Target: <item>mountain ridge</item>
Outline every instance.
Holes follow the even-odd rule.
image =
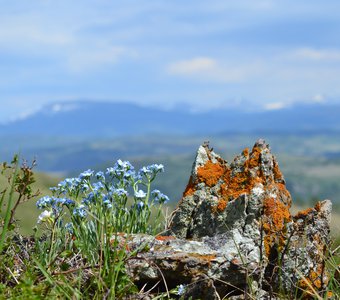
[[[301,104],[274,110],[245,111],[238,107],[212,110],[208,112],[197,112],[193,113],[187,110],[178,108],[164,110],[160,108],[141,106],[136,104],[119,102],[108,102],[75,101],[71,102],[58,102],[47,105],[23,118],[0,125],[0,134],[19,135],[38,135],[105,137],[129,135],[160,134],[164,133],[188,135],[197,134],[214,134],[234,132],[289,131],[295,132],[304,131],[340,131],[340,105],[332,104]]]

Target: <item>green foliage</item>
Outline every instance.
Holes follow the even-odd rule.
[[[2,252],[6,238],[8,233],[14,230],[16,225],[16,221],[14,217],[18,206],[34,197],[38,195],[40,191],[33,192],[32,185],[35,181],[33,172],[32,170],[35,165],[35,160],[30,167],[26,161],[19,167],[19,159],[16,154],[10,164],[3,162],[1,170],[1,174],[7,177],[8,185],[7,187],[2,188],[0,201],[0,227],[1,231],[0,236],[0,253]],[[1,216],[3,215],[3,211],[5,212],[3,219]]]
[[[162,201],[166,200],[159,191],[151,192],[151,186],[158,172],[149,168],[141,169],[139,173],[128,172],[133,171],[127,163],[107,170],[106,174],[95,174],[89,170],[72,179],[62,181],[53,191],[53,195],[41,198],[37,205],[43,210],[33,236],[25,237],[18,234],[18,222],[15,215],[21,206],[25,206],[28,200],[33,201],[38,193],[35,189],[35,176],[33,169],[35,162],[28,166],[26,162],[19,166],[19,160],[16,155],[10,164],[3,163],[1,171],[6,180],[1,182],[0,201],[0,299],[110,299],[133,298],[136,293],[142,295],[144,291],[137,288],[126,273],[126,263],[140,251],[145,251],[142,244],[139,249],[129,249],[127,243],[130,234],[139,232],[153,234],[162,230]],[[340,295],[339,251],[331,249],[327,265],[330,275],[330,283],[327,291],[335,296]],[[181,295],[185,289],[186,285],[181,285],[164,293],[152,294],[153,299],[182,299]],[[316,299],[327,299],[327,293],[321,297],[313,294]],[[160,165],[154,165],[154,170],[160,169]],[[340,242],[331,248],[336,248]],[[128,197],[128,191],[132,196]]]
[[[6,207],[2,225],[1,238],[0,283],[0,292],[7,299],[21,297],[25,299],[38,299],[47,297],[71,299],[96,298],[120,298],[138,291],[126,273],[125,266],[127,261],[143,248],[130,250],[126,245],[130,233],[156,233],[162,229],[162,206],[169,198],[157,190],[151,191],[151,184],[159,172],[163,171],[163,165],[151,165],[143,168],[137,173],[129,162],[118,161],[113,168],[108,168],[106,173],[102,172],[95,174],[90,170],[83,172],[76,178],[68,178],[58,184],[53,190],[53,195],[40,198],[37,202],[37,207],[45,211],[40,214],[34,236],[27,238],[15,234],[11,225],[16,223],[14,216],[18,206],[38,195],[33,190],[34,177],[32,169],[35,163],[28,167],[26,162],[18,168],[18,159],[16,156],[10,165],[3,163],[3,172],[7,177],[8,186],[4,187],[1,196],[1,207]],[[150,218],[155,215],[157,222],[151,222]],[[128,197],[129,191],[134,197]]]

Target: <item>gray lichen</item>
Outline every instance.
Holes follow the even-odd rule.
[[[174,212],[166,235],[150,238],[136,236],[129,242],[134,249],[143,242],[148,244],[150,251],[142,252],[129,260],[128,269],[134,281],[141,284],[162,280],[163,276],[167,279],[168,285],[190,284],[185,296],[198,296],[205,299],[218,299],[217,295],[222,298],[227,294],[234,295],[248,293],[258,299],[276,298],[279,290],[283,289],[290,293],[296,293],[307,296],[311,286],[316,292],[324,290],[328,282],[325,266],[325,254],[329,239],[329,229],[331,209],[331,202],[327,200],[317,203],[315,207],[292,216],[289,211],[292,199],[285,186],[285,181],[277,162],[264,140],[258,140],[251,151],[246,149],[229,164],[206,145],[199,147],[193,166],[190,180],[181,200]],[[200,288],[201,284],[206,285],[206,289]]]

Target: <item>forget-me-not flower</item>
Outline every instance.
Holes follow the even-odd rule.
[[[147,194],[142,190],[140,190],[136,192],[135,191],[134,196],[139,199],[145,198]]]

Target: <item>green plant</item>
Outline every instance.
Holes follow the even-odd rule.
[[[15,155],[10,164],[3,162],[1,169],[1,174],[7,178],[8,186],[3,188],[0,193],[0,227],[1,231],[0,236],[0,254],[3,250],[7,234],[15,229],[15,214],[19,205],[39,195],[39,191],[33,192],[32,185],[35,181],[33,171],[36,162],[34,160],[30,166],[24,160],[23,165],[19,166],[19,159],[18,155]],[[4,216],[2,219],[3,211],[5,210]]]
[[[158,173],[164,170],[163,165],[152,165],[141,168],[137,173],[129,162],[118,160],[114,167],[107,169],[105,173],[88,170],[82,173],[76,178],[68,178],[59,183],[57,187],[52,188],[53,196],[45,196],[37,201],[37,207],[43,211],[38,218],[38,222],[42,231],[46,236],[45,240],[38,244],[37,252],[41,254],[36,259],[40,270],[51,286],[53,275],[64,275],[70,273],[83,273],[89,269],[97,275],[89,277],[87,282],[79,282],[78,285],[90,295],[95,296],[106,294],[110,297],[120,296],[133,289],[133,285],[125,270],[125,262],[136,253],[127,249],[127,241],[131,233],[153,233],[162,229],[159,222],[154,227],[150,220],[152,212],[159,221],[164,203],[168,201],[168,197],[157,190],[151,191],[151,185]],[[76,252],[79,258],[78,266],[74,267],[71,262]],[[159,204],[157,209],[153,213],[152,207]],[[65,296],[70,288],[62,290]],[[129,193],[132,193],[133,197],[129,199]]]

